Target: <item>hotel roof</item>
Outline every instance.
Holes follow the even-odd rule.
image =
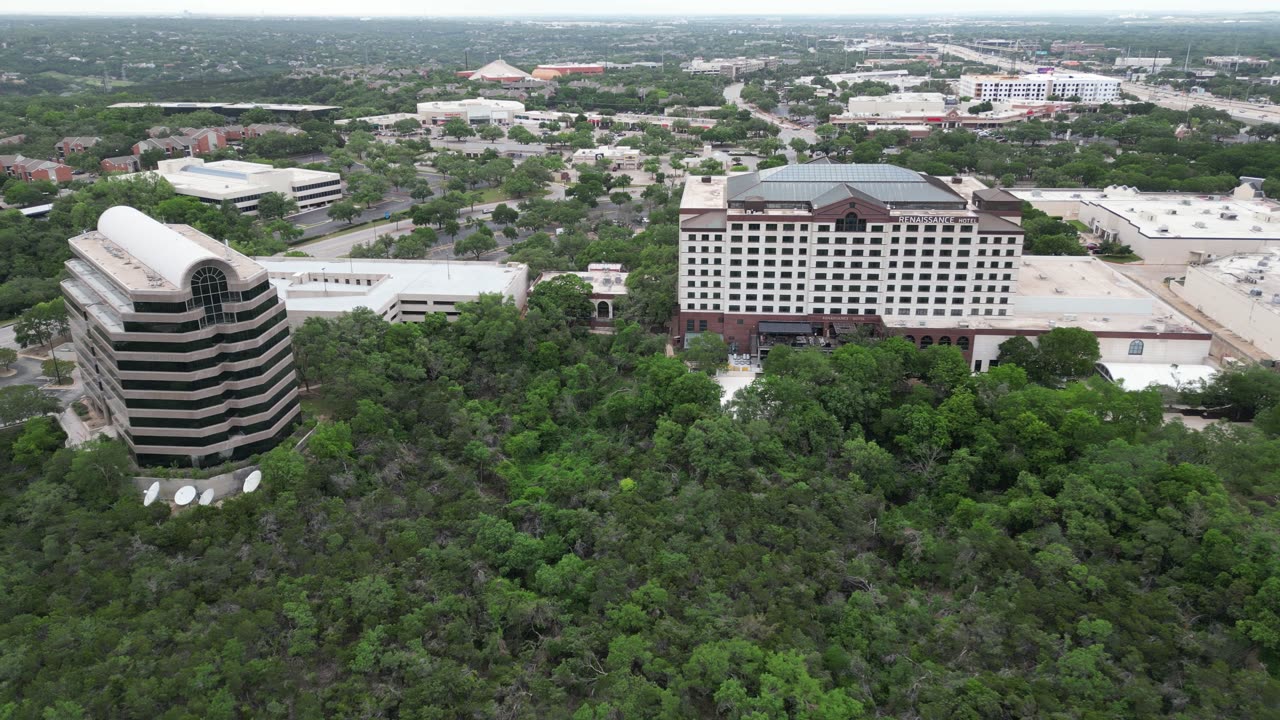
[[[908,169],[886,164],[827,164],[810,163],[801,165],[789,165],[730,177],[727,184],[727,201],[734,202],[759,199],[768,202],[810,202],[816,207],[860,194],[885,204],[914,203],[964,204],[964,199],[941,184],[936,184],[924,175]]]

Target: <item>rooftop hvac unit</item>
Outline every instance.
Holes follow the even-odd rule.
[[[1186,206],[1190,206],[1192,203],[1190,199],[1182,199],[1181,201],[1180,199],[1180,204]]]
[[[1280,293],[1272,294],[1271,303],[1273,304],[1280,305]]]
[[[1255,288],[1251,288],[1249,291],[1249,295],[1255,297],[1260,297],[1263,293],[1261,289]]]
[[[1063,314],[1063,321],[1077,321],[1077,314]]]
[[[1065,290],[1061,288],[1055,288],[1054,290],[1055,294],[1064,294]]]
[[[1104,193],[1101,193],[1098,197],[1104,199],[1108,197],[1108,194]]]
[[[1043,273],[1039,273],[1037,277],[1041,280],[1049,279],[1047,275]]]
[[[1157,227],[1157,232],[1164,233],[1168,233],[1170,228],[1166,225],[1162,225]]]
[[[1146,324],[1141,326],[1143,330],[1154,331],[1157,329],[1157,326],[1153,324]]]
[[[1170,208],[1172,209],[1168,209],[1166,214],[1171,215],[1177,215],[1178,213],[1177,209],[1176,209]]]
[[[1257,225],[1253,225],[1255,226],[1251,226],[1250,230],[1253,232],[1261,232],[1262,228]]]
[[[1079,199],[1083,196],[1079,193],[1074,193],[1070,196],[1075,199]]]
[[[1223,212],[1219,214],[1220,219],[1225,220],[1235,220],[1239,217],[1236,213],[1228,212]]]
[[[1193,227],[1204,229],[1202,228],[1207,228],[1207,225],[1202,221],[1197,221],[1193,223]]]
[[[971,324],[967,321],[958,321],[957,323],[957,327],[960,328],[969,328]]]

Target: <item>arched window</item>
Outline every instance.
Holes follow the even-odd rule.
[[[607,319],[611,317],[611,309],[608,302],[603,300],[598,302],[597,307],[597,318],[602,319]]]
[[[916,341],[915,342],[915,337],[912,335],[904,335],[903,338],[914,345]]]
[[[970,339],[963,336],[956,339],[956,346],[963,351],[968,351],[970,346]]]
[[[195,305],[204,308],[204,316],[201,320],[201,326],[226,322],[226,317],[223,312],[223,304],[226,300],[228,293],[226,276],[221,270],[215,267],[206,266],[196,270],[191,279],[192,298]]]
[[[1132,356],[1141,356],[1144,352],[1144,342],[1141,340],[1133,340],[1129,346],[1128,354]]]
[[[943,336],[939,338],[937,345],[942,346],[949,346],[953,343],[949,336]]]
[[[923,349],[929,347],[933,344],[933,340],[932,336],[926,335],[921,338],[919,346]]]
[[[837,220],[835,226],[835,232],[866,232],[866,221],[858,217],[856,213],[850,212],[843,218]]]

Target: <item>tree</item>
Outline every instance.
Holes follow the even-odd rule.
[[[393,123],[392,127],[397,133],[404,134],[408,134],[415,133],[421,130],[422,125],[420,121],[415,118],[403,118]]]
[[[529,308],[536,308],[548,316],[570,324],[588,322],[594,315],[594,306],[591,299],[592,285],[575,274],[562,274],[537,284],[529,297]]]
[[[497,248],[497,242],[492,234],[481,232],[475,232],[463,239],[456,242],[454,246],[455,253],[459,255],[474,255],[474,260],[479,260],[484,254],[492,251]]]
[[[264,220],[282,219],[286,216],[298,212],[298,205],[294,199],[277,192],[266,192],[259,198],[257,209],[258,217]]]
[[[22,314],[15,325],[15,338],[21,347],[28,347],[34,345],[43,346],[52,351],[52,340],[65,335],[69,332],[68,318],[64,300],[60,297],[36,305]]]
[[[425,180],[419,179],[411,182],[409,196],[416,202],[421,202],[435,194],[429,182]]]
[[[492,124],[488,124],[480,128],[478,132],[479,137],[492,143],[500,139],[504,138],[506,134],[501,127]]]
[[[522,145],[535,143],[538,139],[535,135],[522,125],[514,125],[506,134],[508,139]]]
[[[616,191],[609,194],[610,202],[616,206],[621,207],[630,203],[634,199],[630,193],[623,191]]]
[[[411,232],[397,239],[391,256],[398,259],[415,258],[422,258],[427,256],[429,249],[437,243],[438,239],[436,232],[431,227],[418,227]]]
[[[1037,381],[1051,383],[1067,379],[1084,377],[1093,374],[1095,364],[1100,357],[1099,345],[1096,337],[1085,329],[1070,327],[1059,327],[1040,336],[1035,360],[1032,368],[1028,368],[1029,375]]]
[[[0,347],[0,368],[6,371],[10,370],[13,363],[17,360],[18,356],[17,351],[12,348],[4,347]]]
[[[491,214],[492,220],[496,223],[504,225],[515,223],[519,217],[518,211],[504,203],[500,203],[494,209]]]
[[[349,200],[342,200],[335,203],[329,207],[327,214],[331,219],[345,221],[350,224],[361,214],[360,208],[353,202]]]
[[[453,137],[457,140],[461,140],[461,138],[474,136],[475,132],[466,120],[454,117],[447,120],[443,126],[442,133],[447,136]]]
[[[729,350],[728,345],[718,333],[702,332],[693,337],[689,342],[681,357],[699,371],[712,374],[726,366],[728,360]]]
[[[61,360],[51,356],[50,358],[42,362],[42,372],[44,376],[52,379],[55,385],[61,385],[69,383],[71,380],[70,374],[74,367],[74,362],[67,360]]]
[[[0,388],[0,426],[7,426],[34,416],[57,412],[60,406],[56,399],[32,385],[11,385]]]
[[[20,464],[35,465],[64,445],[66,436],[54,418],[46,416],[28,418],[23,424],[23,432],[13,444],[13,459]]]

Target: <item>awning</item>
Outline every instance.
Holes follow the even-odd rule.
[[[814,333],[810,323],[804,322],[761,321],[757,327],[758,332],[762,334],[781,335],[810,335]]]

